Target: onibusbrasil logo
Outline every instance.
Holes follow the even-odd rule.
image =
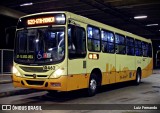
[[[41,106],[37,106],[36,104],[36,106],[30,105],[2,105],[2,109],[0,110],[9,110],[7,111],[14,110],[42,110],[42,107]]]

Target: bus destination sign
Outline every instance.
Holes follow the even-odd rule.
[[[45,17],[43,18],[28,19],[27,21],[27,24],[30,25],[34,25],[43,24],[52,23],[56,20],[55,19],[54,17]]]

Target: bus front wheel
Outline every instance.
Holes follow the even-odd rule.
[[[95,74],[93,74],[95,73],[91,74],[89,82],[88,92],[88,96],[94,96],[96,94],[97,90],[97,78]]]

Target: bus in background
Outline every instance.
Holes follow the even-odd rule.
[[[20,18],[18,22],[16,33],[14,54],[13,79],[13,85],[16,87],[23,87],[28,88],[41,89],[46,90],[50,92],[61,91],[69,91],[87,88],[88,95],[92,96],[96,94],[98,86],[128,81],[134,81],[135,84],[139,84],[142,78],[147,77],[152,74],[153,61],[152,56],[152,44],[150,39],[147,39],[130,33],[107,25],[101,23],[69,12],[48,12],[44,13],[40,13],[28,15]]]

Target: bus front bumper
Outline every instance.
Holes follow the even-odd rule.
[[[43,79],[37,79],[31,78],[19,77],[13,74],[12,77],[14,87],[18,87],[29,88],[35,89],[50,90],[63,91],[67,91],[67,76],[62,76],[58,78],[54,79],[47,79],[49,78]]]

